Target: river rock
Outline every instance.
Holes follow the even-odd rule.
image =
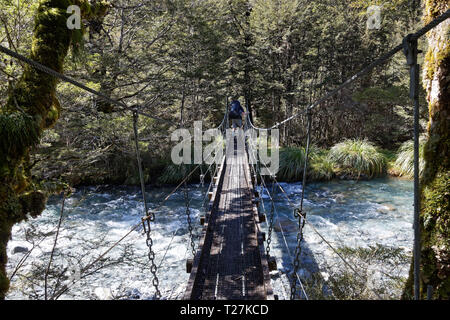
[[[388,213],[396,210],[395,207],[389,204],[384,204],[376,210],[379,211],[377,212],[384,214],[388,214]]]
[[[140,299],[142,295],[140,291],[136,288],[134,288],[134,289],[127,291],[126,295],[128,299],[136,300]]]
[[[15,247],[14,248],[12,253],[14,254],[19,253],[25,253],[29,251],[29,249],[27,247],[17,246]]]

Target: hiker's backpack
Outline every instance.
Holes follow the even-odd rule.
[[[231,105],[229,113],[229,118],[233,119],[237,119],[241,118],[241,114],[240,111],[241,107],[240,102],[236,100],[231,103]]]

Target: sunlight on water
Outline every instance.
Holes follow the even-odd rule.
[[[305,206],[309,221],[333,246],[364,247],[373,246],[377,244],[404,249],[409,254],[412,248],[412,237],[413,189],[412,182],[394,179],[380,179],[369,181],[335,181],[327,183],[315,183],[307,186]],[[131,187],[86,187],[79,190],[66,200],[64,218],[54,256],[54,264],[63,281],[73,266],[86,266],[124,235],[139,221],[143,211],[139,190]],[[145,238],[140,227],[107,255],[108,260],[102,261],[105,266],[97,272],[84,276],[61,295],[59,299],[152,299],[154,292]],[[7,272],[11,275],[26,253],[21,251],[29,250],[30,256],[12,278],[8,299],[42,298],[44,293],[42,275],[35,272],[46,268],[53,245],[61,202],[61,198],[53,197],[41,217],[16,225],[13,229],[13,238],[8,245],[9,260]],[[181,299],[189,277],[185,270],[185,260],[191,256],[185,210],[183,192],[178,192],[156,213],[156,221],[151,227],[161,292],[164,299]],[[292,269],[292,261],[289,255],[293,254],[296,242],[297,225],[285,196],[280,192],[276,192],[276,212],[271,252],[277,259],[278,271],[272,273],[274,291],[282,299],[287,299],[289,290],[286,274]],[[303,244],[301,277],[308,277],[310,273],[324,270],[338,258],[320,237],[307,225],[305,229],[305,240]],[[190,185],[191,213],[197,244],[200,231],[199,216],[205,211],[200,207],[207,188]],[[148,189],[149,208],[156,208],[159,202],[170,192],[169,188]],[[300,183],[281,183],[293,203],[299,203],[302,188]],[[266,193],[263,197],[267,214],[270,207]],[[28,279],[34,277],[34,286]],[[267,233],[267,226],[264,222],[263,228]],[[404,277],[408,270],[401,270]],[[290,249],[285,246],[285,239]]]

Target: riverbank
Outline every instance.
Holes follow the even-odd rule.
[[[307,182],[329,181],[334,179],[347,180],[368,180],[381,177],[395,177],[412,178],[413,170],[413,151],[410,141],[406,142],[396,151],[380,149],[366,140],[346,140],[329,149],[324,149],[314,146],[310,148],[308,159]],[[134,155],[130,153],[113,153],[101,160],[94,157],[86,159],[80,154],[75,156],[73,152],[52,149],[59,155],[50,153],[50,158],[57,157],[56,161],[38,161],[33,173],[37,179],[66,181],[71,186],[102,185],[107,184],[116,185],[139,185],[139,175]],[[190,172],[195,169],[198,165],[174,165],[171,160],[160,156],[155,158],[153,154],[146,152],[142,152],[144,180],[146,184],[161,187],[168,185],[178,184]],[[302,181],[305,161],[305,149],[301,147],[282,147],[279,151],[279,169],[277,173],[277,181],[290,182]],[[205,181],[210,181],[211,175],[215,170],[215,165],[210,166],[203,163],[189,178],[188,183],[198,183],[203,175]],[[421,151],[421,171],[423,168],[423,151]],[[423,149],[424,139],[421,143]]]

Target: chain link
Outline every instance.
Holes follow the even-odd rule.
[[[155,219],[155,213],[149,210],[146,199],[145,186],[144,175],[143,177],[142,161],[140,155],[139,145],[138,126],[138,114],[135,110],[133,113],[133,123],[136,154],[140,180],[142,196],[144,204],[145,216],[142,220],[143,228],[146,235],[146,244],[148,248],[148,257],[151,265],[150,270],[153,276],[153,280],[152,283],[156,290],[155,294],[155,298],[158,299],[162,296],[161,295],[158,285],[159,285],[159,280],[157,276],[157,267],[155,261],[155,254],[153,250],[153,241],[151,237],[151,224]],[[147,228],[145,225],[146,222]]]
[[[200,184],[201,188],[204,188],[204,182],[205,174],[201,173],[200,176]]]
[[[146,244],[149,250],[148,253],[148,258],[150,262],[151,266],[150,267],[150,271],[153,275],[153,279],[152,283],[156,291],[155,296],[156,300],[161,298],[161,293],[159,289],[159,280],[157,276],[157,267],[155,261],[155,254],[153,250],[153,241],[151,237],[151,231],[150,220],[147,220],[147,228],[146,233],[147,237],[146,240]]]
[[[274,185],[276,184],[273,184],[272,188],[271,207],[269,222],[268,237],[267,236],[266,254],[268,259],[270,256],[270,245],[272,241],[272,234],[273,228],[274,216],[275,206],[273,196],[274,198]]]
[[[199,177],[200,181],[200,185],[202,189],[204,187],[204,183],[205,173],[203,173],[203,162],[200,166],[200,175]]]
[[[291,290],[291,294],[290,299],[293,300],[295,299],[297,288],[297,280],[296,275],[300,267],[300,260],[301,252],[302,246],[301,248],[301,243],[303,239],[303,230],[305,223],[305,218],[304,214],[301,210],[301,209],[298,208],[294,210],[294,217],[299,220],[298,221],[297,245],[294,254],[294,268],[292,277]]]
[[[186,181],[183,189],[185,201],[186,211],[186,215],[188,224],[188,228],[189,232],[191,249],[193,255],[194,257],[196,253],[195,246],[193,232],[192,221],[190,213],[190,202],[187,184]]]

